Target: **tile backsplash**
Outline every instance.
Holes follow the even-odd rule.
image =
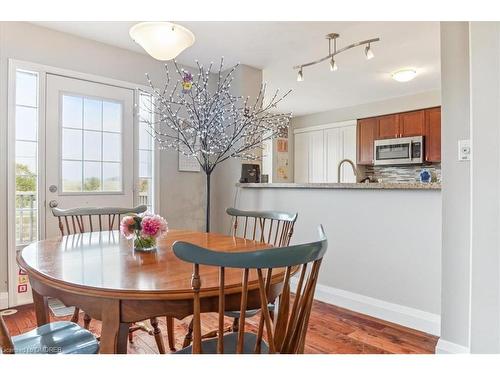
[[[379,182],[420,182],[419,173],[424,168],[430,171],[433,177],[432,180],[437,182],[441,182],[441,163],[435,163],[437,164],[425,165],[392,166],[365,166],[365,176],[376,180]]]

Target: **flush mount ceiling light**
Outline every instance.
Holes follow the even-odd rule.
[[[416,70],[412,69],[404,69],[395,72],[391,74],[391,77],[395,80],[399,82],[407,82],[412,80],[416,77],[417,73]]]
[[[149,55],[158,60],[170,60],[176,57],[187,48],[193,45],[195,38],[194,34],[186,28],[180,25],[169,22],[142,22],[132,26],[129,32],[130,37],[144,49]]]
[[[338,67],[336,61],[334,57],[339,54],[353,48],[360,46],[366,45],[365,52],[366,59],[370,60],[375,56],[371,48],[371,43],[374,43],[380,41],[380,38],[376,38],[360,41],[339,49],[337,49],[337,39],[341,36],[337,33],[331,33],[326,35],[326,39],[328,40],[328,44],[329,52],[327,56],[315,61],[298,65],[293,67],[293,69],[298,69],[297,81],[304,81],[303,70],[304,67],[311,66],[322,62],[328,59],[330,60],[330,71],[337,71]],[[333,45],[333,52],[332,49],[332,43]]]

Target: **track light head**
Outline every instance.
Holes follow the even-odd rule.
[[[300,68],[297,75],[297,82],[302,82],[304,80],[302,68]]]
[[[369,60],[374,58],[374,54],[372,50],[371,49],[370,43],[365,47],[365,51],[366,59]]]
[[[330,61],[330,71],[337,71],[338,69],[338,67],[335,60],[334,61],[333,55]]]

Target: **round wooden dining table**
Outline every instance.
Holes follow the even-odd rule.
[[[31,244],[18,253],[17,262],[28,274],[32,290],[38,327],[49,322],[47,297],[59,298],[65,305],[78,307],[93,318],[102,321],[100,353],[126,353],[129,324],[156,317],[168,316],[180,319],[193,314],[193,294],[191,286],[192,265],[177,258],[171,249],[175,241],[184,241],[217,251],[230,252],[242,252],[268,248],[268,244],[215,233],[205,233],[182,230],[170,230],[166,236],[158,240],[158,250],[148,253],[134,251],[132,241],[122,237],[118,231],[92,232],[42,240]],[[201,288],[201,312],[216,312],[218,308],[218,268],[210,266],[200,266]],[[225,277],[225,310],[239,310],[242,285],[242,271],[237,269],[227,269]],[[260,307],[257,274],[249,272],[248,309]],[[268,297],[270,302],[275,300],[281,292],[284,272],[274,272]]]

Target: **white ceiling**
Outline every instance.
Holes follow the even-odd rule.
[[[204,64],[219,60],[223,55],[228,66],[237,62],[262,69],[270,88],[293,89],[292,93],[280,106],[280,110],[291,111],[295,115],[301,115],[423,92],[440,88],[440,63],[439,22],[178,22],[192,30],[197,38],[195,44],[176,59],[183,64],[192,66],[197,59]],[[36,22],[42,26],[138,52],[145,53],[128,35],[128,30],[136,22]],[[296,71],[292,70],[292,66],[318,59],[327,55],[328,49],[324,35],[331,32],[340,33],[338,47],[369,38],[380,37],[381,41],[372,46],[376,58],[369,61],[365,60],[363,46],[340,54],[337,59],[339,70],[331,73],[327,61],[304,70],[304,82],[296,82]],[[390,72],[408,67],[416,68],[418,75],[415,80],[405,83],[394,82],[390,77]]]

